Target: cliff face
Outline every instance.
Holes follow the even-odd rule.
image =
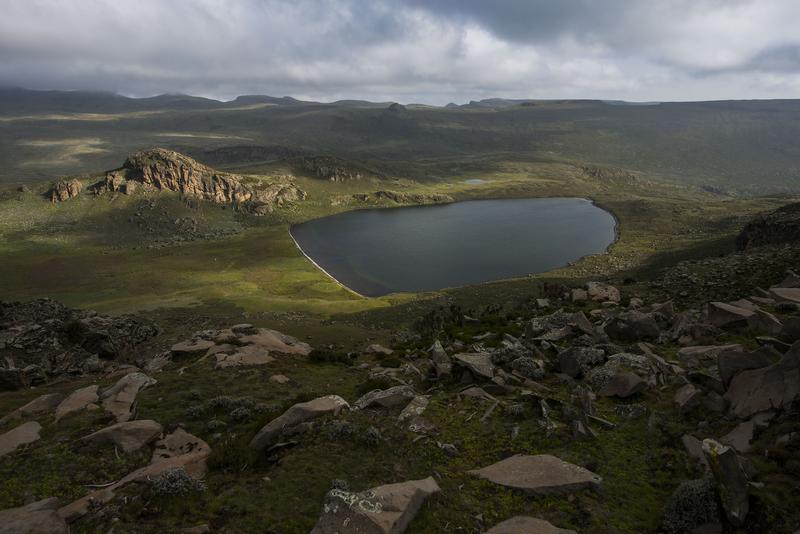
[[[145,187],[179,192],[184,195],[221,204],[233,204],[242,209],[261,215],[271,211],[276,206],[304,199],[305,193],[292,184],[282,183],[244,183],[244,178],[238,175],[219,172],[180,153],[160,148],[156,148],[136,153],[128,157],[122,168],[107,173],[106,178],[95,186],[95,193],[117,192],[130,193],[137,182]]]
[[[737,250],[744,250],[752,247],[770,244],[795,243],[800,243],[800,203],[794,203],[782,207],[768,214],[759,216],[746,225],[737,238],[736,244]]]

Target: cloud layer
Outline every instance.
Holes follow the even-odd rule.
[[[5,0],[0,21],[0,85],[38,88],[107,90],[135,96],[180,92],[226,99],[242,94],[289,95],[326,101],[347,98],[442,104],[491,97],[528,98],[593,98],[639,100],[692,100],[738,98],[800,98],[800,3],[793,0],[519,0],[149,0]]]

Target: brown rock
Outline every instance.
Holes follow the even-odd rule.
[[[44,414],[55,410],[64,398],[63,395],[54,393],[42,395],[33,400],[0,419],[0,426],[10,421],[34,415]]]
[[[487,353],[460,353],[453,356],[453,360],[470,371],[474,376],[490,380],[493,376],[495,367],[491,358],[491,354]]]
[[[40,432],[42,428],[38,422],[32,421],[16,427],[0,436],[0,457],[11,453],[21,446],[36,442],[40,439]]]
[[[751,310],[720,302],[713,302],[708,305],[708,319],[711,324],[719,328],[745,328],[748,324],[748,319],[755,313]]]
[[[485,534],[577,534],[576,531],[556,527],[549,522],[541,519],[524,516],[516,516],[500,523],[488,530]]]
[[[554,456],[548,455],[515,455],[511,457],[481,469],[468,472],[502,486],[520,490],[533,495],[556,495],[567,494],[586,489],[598,489],[603,479],[587,469],[565,462]]]
[[[250,447],[259,451],[271,446],[284,430],[330,413],[334,413],[350,406],[345,400],[336,395],[329,395],[314,399],[310,401],[296,404],[290,408],[283,414],[262,427],[250,443]]]
[[[380,486],[362,493],[357,493],[336,489],[328,491],[321,516],[311,534],[400,534],[405,532],[424,502],[429,496],[439,492],[440,488],[432,477],[430,478]]]
[[[234,367],[255,366],[265,365],[272,362],[276,359],[269,355],[269,351],[263,348],[253,345],[248,345],[240,348],[232,354],[219,353],[215,354],[216,362],[215,369],[222,369]]]
[[[685,384],[675,393],[673,401],[681,412],[688,412],[690,411],[699,405],[702,399],[702,392],[693,385],[691,384]]]
[[[618,372],[610,378],[606,384],[597,394],[607,397],[615,396],[622,398],[626,398],[645,390],[648,386],[646,381],[634,373],[630,372]]]
[[[67,416],[83,410],[88,406],[95,403],[99,400],[97,393],[98,389],[98,385],[91,385],[75,391],[71,394],[58,405],[55,411],[55,421],[57,422]]]
[[[55,203],[58,202],[62,202],[78,196],[82,188],[82,184],[76,179],[70,180],[61,180],[56,182],[50,192],[51,202]]]
[[[57,512],[58,500],[54,498],[50,498],[29,504],[22,507],[0,510],[0,534],[68,534],[69,530],[66,524]]]
[[[134,372],[126,375],[122,378],[113,386],[102,393],[102,405],[105,410],[113,415],[118,422],[128,421],[133,416],[133,406],[139,391],[155,384],[156,380],[140,372]]]
[[[102,429],[80,439],[84,442],[100,444],[113,443],[118,446],[125,452],[134,452],[154,441],[161,435],[162,427],[159,423],[151,420],[138,420],[118,423]]]
[[[188,358],[205,355],[215,344],[209,340],[202,340],[186,341],[175,344],[171,348],[171,353],[176,358]]]

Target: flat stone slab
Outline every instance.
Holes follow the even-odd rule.
[[[0,511],[0,533],[5,534],[67,534],[69,530],[65,522],[60,516],[57,511],[58,499],[50,498],[32,503],[24,506]]]
[[[42,427],[38,422],[32,421],[16,427],[0,436],[0,457],[13,452],[21,446],[35,442],[39,440]],[[2,526],[0,523],[0,532],[2,532]]]
[[[490,379],[493,377],[495,367],[491,359],[491,354],[487,353],[460,353],[454,355],[453,359],[479,377]]]
[[[800,342],[796,342],[791,348],[781,359],[778,363],[762,368],[744,371],[736,375],[732,380],[724,397],[730,404],[730,413],[741,419],[746,419],[760,412],[776,409],[781,409],[800,399]]]
[[[353,409],[362,409],[374,406],[386,408],[392,408],[407,403],[415,397],[415,392],[410,386],[404,385],[400,385],[382,390],[374,390],[367,393],[353,403]]]
[[[83,410],[91,404],[98,402],[99,398],[97,393],[98,389],[98,385],[91,385],[75,391],[71,394],[58,405],[55,411],[55,421],[57,422],[67,416]]]
[[[84,442],[100,444],[112,443],[118,446],[125,452],[134,452],[154,441],[162,434],[162,426],[155,421],[149,420],[139,420],[119,423],[109,426],[80,439]]]
[[[302,423],[322,416],[329,413],[333,413],[350,406],[345,400],[337,395],[328,395],[303,403],[295,404],[280,416],[273,420],[263,427],[259,431],[250,443],[250,447],[256,450],[262,450],[274,444],[275,440],[280,436],[284,429],[290,428]]]
[[[19,419],[28,416],[41,414],[54,411],[56,408],[64,399],[64,395],[55,393],[42,395],[33,400],[0,419],[0,426],[15,419]]]
[[[171,347],[171,353],[176,358],[187,358],[205,355],[207,351],[213,347],[215,343],[211,341],[201,339],[201,340],[179,342]]]
[[[800,288],[788,288],[774,287],[770,289],[770,293],[779,301],[786,302],[800,303]]]
[[[117,422],[122,422],[127,421],[133,416],[133,406],[139,391],[157,383],[157,381],[140,372],[128,373],[123,377],[113,386],[102,393],[102,405],[105,410],[116,418]]]
[[[252,345],[242,347],[242,348],[232,354],[219,353],[215,354],[216,362],[215,369],[224,369],[234,367],[257,366],[264,365],[272,362],[276,359],[269,355],[268,349]]]
[[[240,341],[246,344],[251,344],[269,351],[284,354],[307,356],[311,351],[311,347],[306,343],[302,342],[295,338],[274,330],[259,328],[257,334],[241,336]]]
[[[432,477],[424,479],[380,486],[364,492],[358,493],[335,489],[327,493],[321,517],[310,534],[401,534],[406,530],[426,499],[441,490]]]
[[[469,471],[469,473],[503,486],[520,490],[532,495],[558,495],[567,494],[586,489],[598,489],[603,479],[596,474],[584,468],[564,461],[554,456],[546,455],[516,455],[481,469]]]
[[[576,531],[556,527],[549,522],[541,519],[525,516],[517,516],[511,518],[496,525],[484,534],[577,534]]]

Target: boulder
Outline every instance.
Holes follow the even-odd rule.
[[[653,315],[635,310],[631,310],[620,314],[607,322],[604,326],[604,330],[607,335],[613,338],[620,339],[633,342],[648,339],[657,339],[660,335],[661,331]]]
[[[198,340],[184,341],[176,344],[171,347],[171,352],[174,358],[178,359],[183,358],[190,358],[204,355],[216,344],[213,342],[208,340],[200,339]]]
[[[366,354],[374,354],[391,355],[394,351],[388,348],[384,347],[379,344],[372,344],[367,347],[365,351]]]
[[[683,413],[688,412],[699,406],[702,399],[702,392],[692,384],[686,384],[677,390],[674,396],[673,400],[679,411]]]
[[[50,498],[15,508],[0,510],[0,534],[68,534],[69,530],[65,522],[58,513],[58,499]]]
[[[606,384],[597,394],[605,397],[617,396],[615,397],[626,398],[645,390],[648,386],[647,382],[636,374],[631,372],[618,372],[612,376]]]
[[[586,290],[579,288],[575,288],[571,290],[570,299],[573,302],[579,302],[588,300],[589,296]]]
[[[289,383],[291,380],[290,378],[282,374],[277,374],[270,376],[269,380],[277,384],[281,384],[281,385]]]
[[[155,384],[156,380],[140,372],[128,373],[123,377],[114,385],[103,392],[101,396],[103,408],[115,417],[118,422],[128,421],[133,416],[133,406],[139,391]]]
[[[599,488],[602,481],[601,477],[586,469],[576,465],[565,462],[554,456],[546,455],[516,455],[481,469],[469,471],[469,473],[503,486],[520,490],[528,494],[540,496],[567,494],[582,490]]]
[[[321,515],[311,534],[400,534],[406,531],[426,499],[441,490],[433,478],[429,478],[379,486],[359,494],[339,489],[330,490],[326,496]]]
[[[713,345],[691,346],[680,348],[677,354],[678,359],[685,365],[689,367],[708,366],[716,362],[719,354],[725,351],[737,351],[741,352],[744,348],[739,344],[731,344],[727,345]]]
[[[178,429],[157,442],[150,464],[132,472],[110,486],[91,492],[77,500],[59,509],[58,513],[66,522],[71,522],[87,514],[99,504],[107,503],[115,497],[115,492],[127,485],[134,482],[143,482],[157,477],[166,471],[179,468],[183,470],[190,476],[196,479],[202,478],[207,473],[207,465],[206,461],[210,453],[211,449],[205,441],[186,432],[182,428]]]
[[[398,421],[401,422],[421,416],[424,412],[430,402],[429,397],[422,395],[417,395],[407,404],[398,416]]]
[[[337,413],[344,408],[349,408],[348,402],[336,395],[327,395],[307,402],[295,404],[280,416],[262,427],[250,443],[251,448],[261,451],[274,444],[276,440],[284,430],[330,413]]]
[[[162,426],[157,422],[150,420],[138,420],[118,423],[102,429],[82,438],[81,441],[86,443],[101,444],[112,443],[118,446],[125,452],[134,452],[154,441],[162,434]]]
[[[738,328],[746,328],[748,324],[748,318],[755,314],[752,310],[720,302],[712,302],[708,304],[707,313],[709,323],[716,327],[725,329]]]
[[[681,437],[681,441],[688,455],[706,470],[710,469],[703,451],[702,441],[691,435],[687,434]]]
[[[747,352],[728,350],[719,353],[717,361],[717,365],[723,384],[727,388],[734,377],[743,371],[762,368],[770,365],[782,356],[770,346],[764,346],[754,351]]]
[[[748,483],[748,478],[734,450],[711,439],[704,439],[703,444],[703,451],[712,473],[718,485],[720,499],[727,518],[733,526],[739,528],[743,526],[749,510]]]
[[[591,300],[603,302],[609,301],[612,302],[620,302],[620,292],[616,287],[600,282],[589,282],[586,284],[588,296]]]
[[[489,379],[493,378],[495,366],[492,362],[491,354],[485,353],[460,353],[453,356],[454,361],[469,370],[475,377]]]
[[[42,395],[31,401],[2,418],[0,418],[0,426],[10,421],[30,416],[43,414],[54,411],[59,404],[63,401],[64,396],[60,394],[55,393]]]
[[[791,303],[800,304],[800,288],[789,288],[772,287],[770,290],[770,294],[779,302],[789,302]]]
[[[549,522],[541,519],[525,516],[515,516],[492,527],[484,534],[577,534],[576,531],[556,527]]]
[[[36,442],[40,439],[40,433],[42,426],[37,422],[31,421],[16,427],[0,436],[0,457],[4,456],[13,452],[21,446]]]
[[[748,328],[757,332],[775,336],[780,334],[783,330],[783,324],[776,316],[768,312],[761,310],[755,310],[747,319],[747,324]]]
[[[307,356],[312,350],[310,345],[293,337],[271,329],[259,328],[256,334],[246,335],[239,337],[240,342],[247,345],[252,345],[275,353],[291,355]]]
[[[570,377],[577,378],[587,373],[595,366],[603,363],[605,359],[605,354],[603,350],[590,347],[574,346],[563,351],[558,354],[558,362],[560,371]]]
[[[88,406],[95,403],[99,400],[97,393],[98,389],[98,385],[91,385],[75,391],[71,394],[58,405],[55,411],[55,421],[57,422],[67,416],[83,410]]]
[[[756,415],[751,419],[739,424],[730,432],[719,439],[719,442],[732,447],[739,453],[743,454],[751,451],[751,443],[754,437],[756,429],[767,425],[769,420],[774,416],[774,412],[763,412]]]
[[[249,345],[238,348],[233,354],[228,354],[221,352],[214,355],[216,360],[215,369],[224,369],[234,367],[259,366],[273,362],[276,359],[269,355],[269,351],[263,348],[253,345]]]
[[[800,342],[796,342],[779,362],[765,367],[741,372],[732,379],[724,397],[730,404],[730,413],[741,419],[747,419],[759,412],[775,409],[784,409],[800,397]]]
[[[364,395],[357,400],[352,405],[353,409],[362,409],[374,406],[386,408],[392,408],[397,406],[406,404],[416,396],[415,391],[409,386],[403,385],[399,385],[383,390],[373,390]]]

